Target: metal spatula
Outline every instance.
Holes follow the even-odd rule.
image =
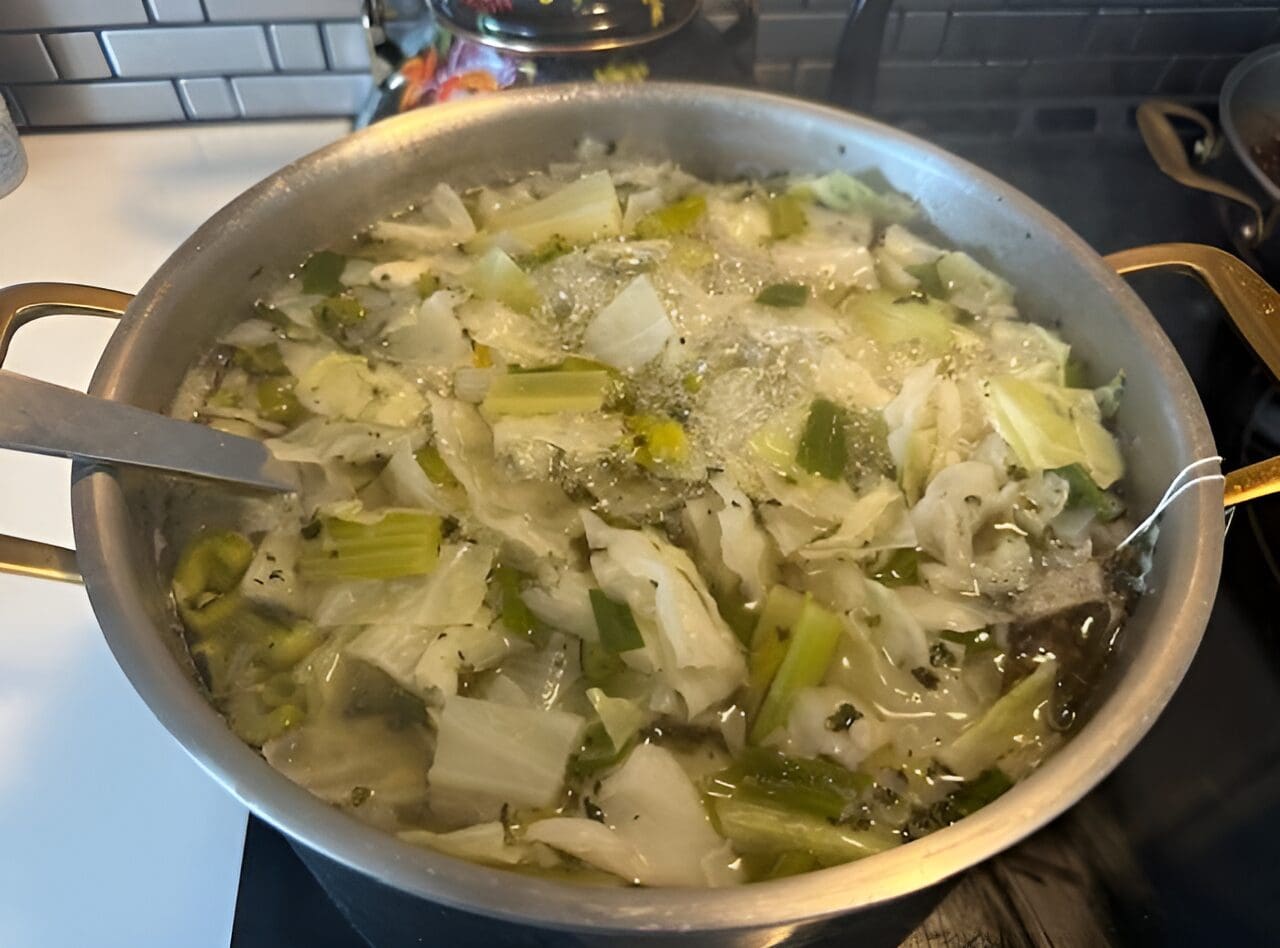
[[[262,442],[90,395],[0,369],[0,448],[113,465],[143,467],[235,484],[254,489],[281,492],[297,491],[300,474],[296,465],[276,460]]]

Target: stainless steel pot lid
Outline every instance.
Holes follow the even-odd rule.
[[[673,34],[687,24],[699,9],[701,0],[549,0],[432,0],[431,6],[439,20],[451,31],[486,45],[516,52],[535,54],[566,54],[600,52],[643,45]]]

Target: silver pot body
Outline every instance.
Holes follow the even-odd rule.
[[[178,250],[136,297],[101,360],[90,393],[165,411],[184,373],[222,332],[306,254],[409,204],[440,179],[465,188],[571,158],[576,141],[586,134],[641,156],[674,160],[696,174],[716,178],[792,171],[879,170],[897,190],[916,196],[941,234],[1014,281],[1023,313],[1062,332],[1101,380],[1123,367],[1129,378],[1118,423],[1129,464],[1128,495],[1134,511],[1151,510],[1172,477],[1189,461],[1215,453],[1204,411],[1182,364],[1145,306],[1084,242],[1031,200],[986,173],[912,137],[851,114],[760,93],[686,85],[638,86],[551,86],[417,111],[362,131],[279,171],[223,209]],[[998,801],[950,828],[868,860],[783,880],[729,890],[590,889],[515,875],[410,846],[355,821],[287,781],[235,737],[201,694],[178,640],[164,575],[157,566],[155,480],[139,474],[78,466],[73,472],[72,507],[80,570],[111,649],[142,699],[196,761],[249,808],[311,851],[331,859],[340,885],[380,882],[397,891],[398,912],[420,907],[427,944],[439,913],[459,911],[488,930],[488,944],[687,943],[753,945],[813,940],[842,916],[853,931],[881,931],[888,915],[927,905],[929,888],[1017,842],[1067,809],[1099,782],[1145,734],[1183,676],[1206,626],[1222,559],[1222,493],[1211,484],[1190,493],[1165,518],[1151,576],[1091,717],[1062,751]]]

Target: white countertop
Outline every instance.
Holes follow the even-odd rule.
[[[0,575],[0,944],[9,948],[97,948],[167,946],[226,948],[230,940],[246,817],[245,810],[194,764],[137,698],[105,646],[82,587]],[[22,186],[0,201],[0,285],[43,280],[89,283],[127,291],[138,289],[178,244],[220,206],[281,165],[344,134],[346,123],[327,121],[60,134],[25,137],[31,171]],[[0,451],[0,532],[71,546],[68,462]],[[110,320],[67,316],[43,320],[20,331],[5,368],[83,389],[112,328]]]

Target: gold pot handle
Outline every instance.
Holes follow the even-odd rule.
[[[1137,247],[1108,255],[1104,260],[1121,274],[1166,267],[1197,277],[1213,292],[1240,332],[1276,378],[1280,380],[1280,294],[1241,260],[1223,250],[1206,245],[1186,243],[1169,243]],[[1280,491],[1280,458],[1272,458],[1226,474],[1224,504],[1228,507]]]
[[[133,298],[131,294],[84,285],[56,283],[28,283],[0,289],[0,367],[6,357],[13,337],[19,328],[37,319],[50,315],[79,314],[120,318]],[[51,544],[0,535],[0,572],[77,583],[81,582],[74,551]]]
[[[1203,148],[1208,156],[1218,149],[1218,136],[1213,124],[1197,110],[1178,103],[1164,100],[1149,100],[1139,105],[1136,117],[1141,137],[1158,166],[1164,173],[1185,186],[1217,195],[1240,204],[1251,212],[1253,220],[1243,231],[1251,246],[1256,246],[1268,237],[1276,222],[1276,208],[1269,216],[1252,197],[1241,190],[1192,168],[1183,143],[1170,120],[1174,116],[1194,122],[1204,131]]]

